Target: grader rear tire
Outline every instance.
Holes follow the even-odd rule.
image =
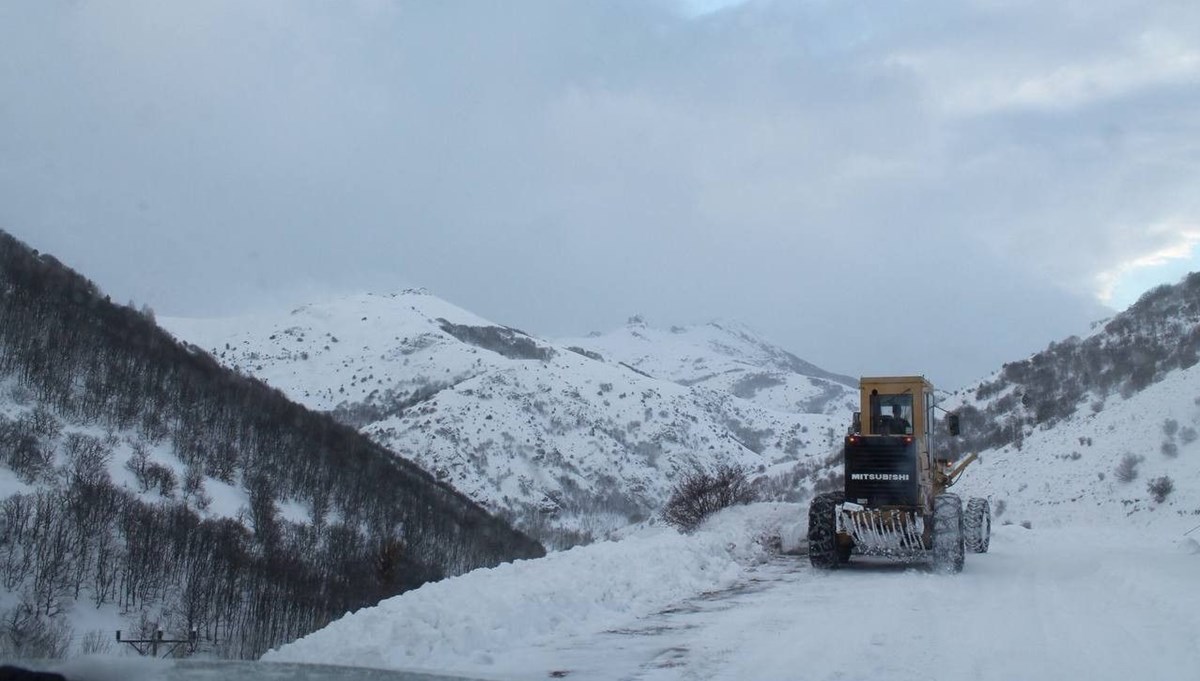
[[[976,553],[987,553],[990,543],[991,520],[989,500],[982,498],[971,498],[968,503],[964,516],[965,544],[967,549]]]
[[[843,562],[840,558],[837,544],[835,510],[836,506],[842,503],[844,496],[841,492],[830,492],[816,496],[810,504],[808,534],[810,563],[815,568],[825,570],[835,569]]]
[[[933,570],[941,573],[959,573],[963,569],[965,552],[962,500],[955,494],[945,493],[936,497],[934,501],[933,528]]]

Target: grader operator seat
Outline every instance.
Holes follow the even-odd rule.
[[[893,404],[891,410],[891,415],[882,415],[883,427],[880,434],[900,435],[911,434],[911,425],[909,420],[905,418],[901,406],[897,404]]]
[[[868,406],[871,415],[870,422],[872,426],[867,435],[912,435],[914,421],[913,414],[914,400],[913,385],[899,386],[879,385],[872,386],[869,395],[865,395],[864,403]],[[881,392],[881,387],[884,391],[893,390],[903,390],[898,393]]]

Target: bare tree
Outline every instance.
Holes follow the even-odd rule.
[[[685,532],[691,532],[705,519],[717,511],[734,505],[752,503],[757,497],[749,481],[745,469],[740,466],[720,465],[712,475],[701,470],[685,475],[673,491],[661,514],[663,520]]]

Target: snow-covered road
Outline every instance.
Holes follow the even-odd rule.
[[[815,573],[803,559],[778,559],[751,571],[749,580],[728,591],[695,598],[623,628],[513,655],[513,660],[542,660],[544,667],[503,670],[518,676],[557,671],[572,679],[880,679],[884,680],[933,679],[1200,679],[1200,558],[1165,545],[1132,545],[1110,534],[1059,530],[1038,531],[999,527],[991,554],[969,557],[965,572],[953,577],[930,574],[924,568],[864,560],[849,569],[831,573]]]
[[[494,571],[443,582],[422,601],[416,591],[350,617],[280,651],[273,659],[433,670],[494,679],[684,679],[773,680],[1086,679],[1200,679],[1200,544],[1173,533],[1122,530],[996,528],[990,554],[969,556],[962,575],[935,575],[924,566],[857,558],[849,568],[833,572],[813,571],[805,557],[775,556],[767,559],[730,540],[786,516],[787,508],[744,509],[691,538],[669,533],[598,545]],[[473,606],[465,616],[456,605],[457,594],[469,594]],[[447,602],[444,612],[429,614],[430,602]],[[743,568],[731,571],[729,559]]]

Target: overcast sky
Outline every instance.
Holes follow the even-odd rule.
[[[551,337],[607,330],[640,312],[655,326],[737,318],[809,361],[841,373],[922,373],[951,388],[1073,333],[1128,303],[1147,287],[1195,268],[1200,237],[1200,4],[1194,0],[1026,0],[703,2],[292,0],[6,0],[0,4],[0,227],[75,267],[119,300],[151,305],[162,316],[224,316],[354,292],[419,286],[490,319]]]

